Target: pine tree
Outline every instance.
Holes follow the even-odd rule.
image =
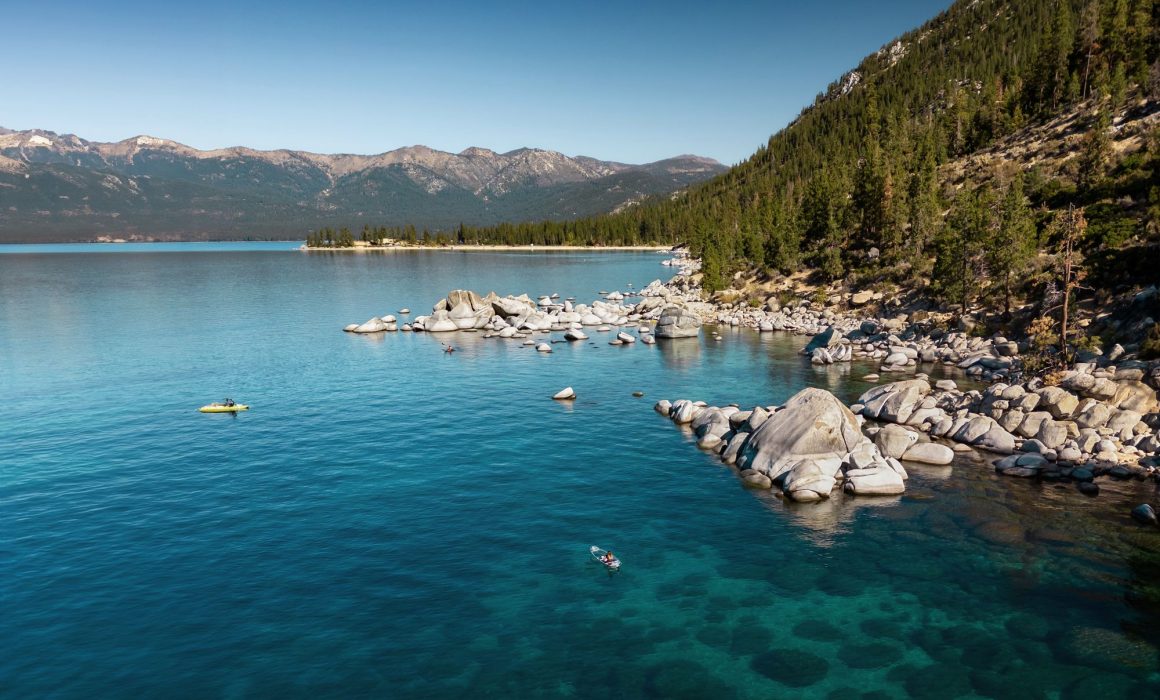
[[[1081,150],[1077,162],[1077,187],[1084,192],[1090,192],[1104,178],[1106,161],[1110,150],[1110,142],[1108,134],[1110,126],[1107,110],[1101,110],[1092,120],[1082,142]]]
[[[810,181],[806,191],[802,209],[803,227],[804,238],[814,251],[815,263],[826,279],[835,280],[843,276],[844,268],[842,257],[845,237],[839,224],[840,215],[836,188],[824,170]]]
[[[993,193],[985,184],[976,191],[962,191],[953,204],[948,223],[938,243],[935,269],[932,280],[932,287],[944,301],[956,303],[960,306],[960,313],[966,316],[985,276],[986,248],[988,239],[993,235],[995,210]]]
[[[1057,0],[1054,6],[1050,26],[1042,40],[1037,71],[1039,78],[1035,86],[1038,92],[1035,102],[1039,114],[1046,116],[1056,111],[1066,95],[1067,87],[1070,77],[1070,56],[1075,36],[1070,0]]]
[[[1000,206],[999,225],[988,244],[988,266],[993,275],[1002,282],[1004,317],[1010,317],[1013,282],[1024,269],[1034,253],[1035,229],[1033,214],[1024,193],[1023,175],[1019,173],[1006,188]]]
[[[1141,92],[1147,94],[1146,87],[1149,81],[1150,66],[1149,61],[1149,50],[1156,54],[1156,46],[1160,44],[1160,37],[1153,28],[1154,0],[1135,0],[1131,12],[1131,26],[1126,48],[1127,72],[1128,80],[1137,86]]]
[[[942,224],[942,216],[937,177],[937,166],[935,160],[933,147],[928,136],[916,155],[916,162],[912,169],[908,188],[909,252],[915,262],[923,256],[928,245],[938,237]]]
[[[883,230],[886,226],[888,199],[886,189],[888,176],[882,153],[879,118],[876,92],[872,85],[868,85],[866,95],[866,112],[864,116],[866,130],[861,149],[862,156],[857,163],[851,200],[851,214],[854,218],[853,250],[847,253],[864,252],[873,247],[883,247]]]

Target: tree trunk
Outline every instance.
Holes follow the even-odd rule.
[[[961,292],[962,296],[961,301],[961,316],[964,317],[967,315],[968,288],[967,275],[969,267],[968,260],[968,249],[964,241],[964,246],[962,264]]]
[[[1069,205],[1064,227],[1064,255],[1063,286],[1063,300],[1061,314],[1060,345],[1060,358],[1066,360],[1067,354],[1067,343],[1070,297],[1070,294],[1074,284],[1073,277],[1073,244],[1077,231],[1077,224],[1073,205]]]
[[[1068,244],[1068,253],[1065,260],[1064,285],[1064,295],[1061,316],[1060,345],[1060,352],[1061,358],[1066,358],[1067,350],[1068,319],[1071,285],[1070,277],[1071,273],[1070,248],[1070,241]]]
[[[1010,318],[1011,284],[1011,274],[1010,270],[1005,271],[1004,288],[1004,319]]]

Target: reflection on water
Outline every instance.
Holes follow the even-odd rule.
[[[699,337],[690,338],[658,338],[655,347],[660,353],[667,369],[684,372],[697,368],[700,361],[702,343],[708,342]]]

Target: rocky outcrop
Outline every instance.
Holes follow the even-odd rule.
[[[807,502],[828,498],[839,484],[849,493],[859,495],[893,495],[905,491],[906,472],[898,461],[884,456],[875,444],[861,433],[857,417],[831,393],[810,387],[801,391],[779,408],[756,407],[750,411],[741,411],[734,407],[719,408],[685,400],[657,402],[656,410],[679,424],[688,424],[697,436],[699,447],[715,451],[725,463],[735,464],[746,484],[756,488],[778,486],[791,500]]]
[[[524,340],[536,333],[561,332],[567,341],[587,340],[589,336],[582,329],[594,325],[599,333],[617,327],[617,334],[612,342],[617,345],[630,345],[638,341],[648,346],[655,343],[651,322],[658,320],[666,309],[669,314],[664,325],[670,330],[657,333],[662,337],[695,333],[700,324],[699,317],[685,306],[687,300],[664,287],[658,280],[641,292],[641,300],[634,305],[626,300],[631,294],[609,294],[606,299],[594,301],[590,304],[576,303],[571,299],[558,302],[559,294],[543,295],[537,302],[527,295],[500,297],[494,292],[482,296],[470,290],[454,289],[433,305],[431,314],[417,317],[403,329],[439,333],[458,331],[483,331],[483,337]],[[372,319],[364,324],[350,324],[343,329],[350,332],[378,332],[398,329],[395,316]]]
[[[930,384],[922,378],[885,384],[865,392],[854,406],[865,418],[907,426],[935,437],[944,438],[990,451],[1008,454],[1016,449],[1016,438],[996,420],[986,415],[971,414],[967,409],[968,404],[957,390],[932,397]],[[930,448],[922,448],[915,454],[922,454]]]
[[[672,338],[695,337],[699,334],[702,322],[699,316],[685,308],[677,306],[667,306],[661,311],[655,333],[656,338]]]
[[[343,329],[348,332],[363,334],[398,330],[396,318],[392,315],[388,315],[383,317],[374,317],[361,324],[350,324]]]
[[[1156,452],[1160,445],[1160,414],[1141,414],[1128,406],[1149,407],[1157,394],[1133,372],[1118,381],[1111,379],[1112,371],[1095,376],[1091,367],[1080,366],[1075,370],[1052,377],[1060,383],[1046,386],[1039,378],[1020,384],[994,383],[983,391],[961,392],[955,384],[945,384],[934,392],[923,379],[895,382],[868,390],[852,408],[868,419],[892,423],[879,431],[874,439],[885,454],[928,463],[949,463],[954,455],[935,443],[926,443],[921,433],[988,451],[1012,456],[994,460],[996,470],[1008,476],[1076,480],[1086,495],[1098,495],[1098,486],[1090,483],[1094,477],[1120,473],[1140,478],[1156,473]],[[906,446],[900,427],[915,431],[920,436],[912,446]]]

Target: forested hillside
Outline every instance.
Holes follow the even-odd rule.
[[[746,161],[725,174],[675,197],[656,200],[615,215],[570,222],[514,225],[465,231],[467,241],[589,243],[687,242],[704,260],[704,286],[711,291],[728,285],[730,273],[740,270],[767,276],[810,269],[818,280],[894,284],[923,291],[948,304],[1003,306],[1032,279],[1038,254],[1054,253],[1065,237],[1090,259],[1092,275],[1128,274],[1127,262],[1155,275],[1160,206],[1157,98],[1160,94],[1160,23],[1155,0],[962,0],[923,26],[898,38],[829,86],[800,116]]]

